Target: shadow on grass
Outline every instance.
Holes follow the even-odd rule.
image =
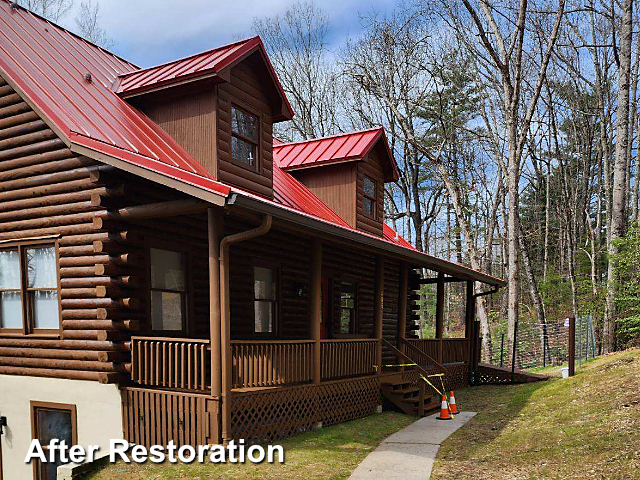
[[[175,464],[164,463],[156,465],[148,463],[140,465],[129,465],[119,462],[92,473],[89,478],[96,480],[103,480],[115,478],[125,480],[159,479],[200,479],[219,478],[230,479],[243,478],[262,479],[281,478],[306,480],[330,478],[346,478],[362,459],[386,437],[417,419],[406,415],[393,412],[386,412],[315,430],[305,432],[272,443],[284,446],[286,464],[213,464],[209,463]]]
[[[467,387],[455,392],[458,409],[479,413],[464,427],[466,432],[472,431],[471,435],[472,439],[482,439],[482,443],[489,443],[500,435],[503,429],[513,420],[518,418],[523,410],[528,404],[532,395],[538,390],[554,380],[537,381],[539,382],[508,385],[501,384]],[[471,442],[465,448],[465,456],[473,456],[480,443]]]

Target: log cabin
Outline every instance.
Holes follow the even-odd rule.
[[[383,403],[417,416],[434,407],[433,392],[419,377],[442,372],[448,389],[471,383],[478,371],[480,341],[474,300],[505,285],[499,278],[417,251],[383,221],[384,184],[398,180],[398,168],[381,127],[295,143],[284,143],[273,137],[273,124],[291,119],[294,114],[258,36],[150,68],[141,68],[8,1],[0,0],[0,415],[7,421],[0,439],[0,479],[55,479],[55,465],[22,462],[32,439],[61,438],[72,444],[108,446],[109,438],[123,438],[137,444],[214,444],[240,438],[255,442],[267,442],[314,427],[333,424],[374,413]],[[460,282],[466,290],[465,338],[443,338],[445,283]],[[418,291],[423,284],[436,284],[435,339],[417,338]]]

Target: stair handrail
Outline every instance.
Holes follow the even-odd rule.
[[[382,342],[387,348],[391,349],[394,354],[399,356],[403,358],[403,360],[410,362],[414,364],[417,370],[422,376],[427,377],[432,374],[428,372],[412,358],[404,353],[398,349],[386,339],[382,338]],[[446,373],[446,369],[442,366],[436,362],[435,364],[443,371],[440,373]]]
[[[428,360],[434,364],[440,371],[440,373],[448,373],[445,367],[429,355],[410,343],[404,338],[400,338],[400,340],[406,348],[406,346],[410,350],[415,354],[424,356]]]

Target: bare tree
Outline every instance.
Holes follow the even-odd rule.
[[[37,14],[54,22],[58,22],[62,18],[69,12],[73,5],[73,0],[18,0],[16,3]]]
[[[99,24],[99,3],[94,4],[92,0],[89,0],[85,2],[81,2],[79,11],[75,21],[79,31],[79,34],[84,38],[104,48],[108,49],[114,46],[114,41],[107,34],[105,30]]]
[[[506,137],[508,146],[506,189],[508,194],[507,223],[508,269],[508,304],[509,340],[513,342],[513,334],[519,314],[520,285],[519,276],[519,219],[518,215],[522,157],[549,63],[559,33],[566,0],[559,0],[557,8],[550,12],[541,6],[531,5],[526,1],[500,3],[487,0],[461,0],[468,15],[464,16],[447,3],[442,6],[450,13],[447,20],[453,23],[461,41],[468,46],[484,67],[482,73],[489,84],[495,86],[501,94]],[[534,53],[527,52],[533,43],[528,36],[528,26],[534,17],[554,16],[554,20],[549,30],[539,63]],[[530,64],[537,65],[537,73],[531,73]],[[529,82],[533,86],[525,96],[525,88]],[[469,28],[473,28],[475,35],[468,35]],[[536,10],[543,13],[534,14],[530,10]]]
[[[326,13],[312,3],[296,3],[285,11],[284,15],[254,20],[253,29],[256,34],[260,35],[278,74],[279,78],[296,114],[292,121],[278,130],[278,134],[289,140],[314,138],[332,134],[337,131],[338,95],[336,84],[338,77],[327,57],[328,53],[326,43],[329,26]]]

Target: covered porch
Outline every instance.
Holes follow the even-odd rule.
[[[172,438],[178,443],[218,443],[241,437],[258,441],[273,440],[317,425],[335,423],[373,413],[381,403],[381,384],[395,377],[419,384],[416,370],[396,365],[414,363],[431,372],[446,372],[453,386],[467,384],[479,351],[478,330],[474,320],[474,281],[445,270],[438,273],[438,265],[428,265],[435,275],[424,279],[416,272],[424,265],[398,254],[351,243],[326,234],[313,237],[286,221],[275,221],[271,215],[229,217],[219,208],[211,208],[198,218],[207,228],[207,250],[192,248],[187,254],[189,274],[201,285],[192,289],[209,295],[185,298],[185,304],[194,305],[196,313],[208,310],[208,322],[188,320],[179,334],[149,328],[131,337],[130,385],[122,388],[126,439],[145,444]],[[466,284],[466,338],[443,339],[444,285],[452,280]],[[437,283],[436,339],[417,339],[417,292],[424,283]]]

